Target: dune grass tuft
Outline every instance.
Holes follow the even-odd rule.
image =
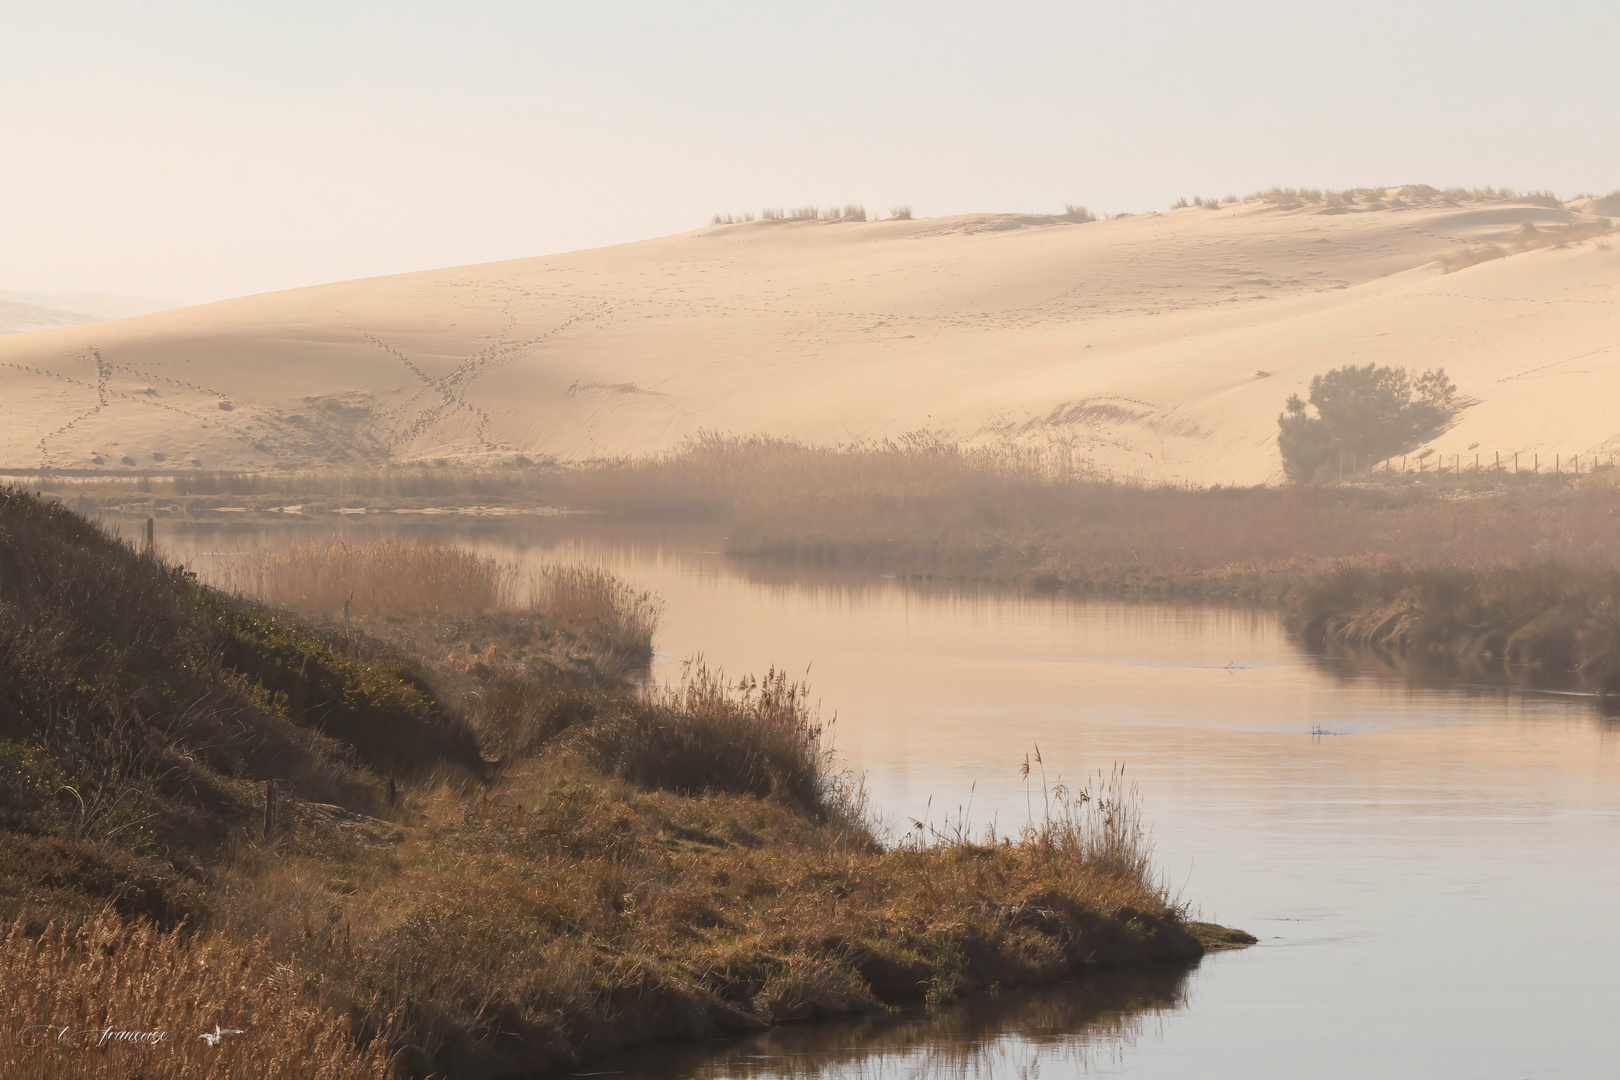
[[[1460,252],[1447,256],[1440,260],[1441,272],[1447,274],[1454,273],[1469,267],[1509,256],[1509,250],[1499,245],[1489,244],[1470,247]]]

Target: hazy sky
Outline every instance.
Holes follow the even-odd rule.
[[[716,212],[805,203],[913,204],[919,214],[1059,208],[1067,200],[1110,211],[1158,208],[1179,195],[1240,193],[1275,184],[1332,187],[1409,182],[1609,191],[1620,185],[1620,5],[1613,0],[1424,0],[915,3],[683,3],[276,0],[139,2],[0,1],[0,289],[121,292],[195,301],[346,278],[561,251],[689,230]]]

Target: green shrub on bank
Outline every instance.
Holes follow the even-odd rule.
[[[1369,364],[1365,367],[1345,366],[1314,377],[1310,386],[1308,403],[1317,413],[1307,413],[1307,401],[1291,394],[1279,419],[1278,444],[1287,478],[1295,483],[1309,481],[1336,460],[1354,458],[1365,464],[1404,454],[1443,433],[1454,421],[1463,404],[1443,369],[1431,369],[1414,378],[1406,369]]]

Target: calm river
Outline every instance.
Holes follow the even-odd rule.
[[[733,676],[777,666],[807,673],[847,761],[864,772],[877,810],[896,826],[950,816],[1016,830],[1041,798],[1026,791],[1018,765],[1038,744],[1050,780],[1074,781],[1119,761],[1139,785],[1164,875],[1202,917],[1251,931],[1261,945],[1208,958],[1186,977],[1104,978],[924,1014],[779,1030],[755,1038],[661,1051],[620,1071],[621,1076],[997,1076],[1509,1078],[1615,1076],[1620,1064],[1620,728],[1584,698],[1457,683],[1417,683],[1366,664],[1311,657],[1291,643],[1270,613],[1054,599],[871,578],[800,575],[740,565],[719,556],[720,535],[631,533],[601,521],[372,516],[338,522],[353,538],[410,535],[473,546],[516,560],[593,562],[661,595],[666,603],[653,676],[678,679],[680,661],[698,653]],[[333,535],[331,518],[280,525],[158,523],[159,545],[204,564],[291,540]]]

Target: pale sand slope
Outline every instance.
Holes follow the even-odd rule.
[[[80,324],[96,321],[95,316],[33,304],[11,301],[0,298],[0,334],[11,334]]]
[[[102,323],[0,338],[0,466],[265,468],[447,459],[478,462],[543,455],[571,458],[662,450],[699,431],[785,435],[821,442],[886,437],[926,428],[977,439],[1005,435],[1054,442],[1116,475],[1226,483],[1278,479],[1274,422],[1285,399],[1322,370],[1351,362],[1445,367],[1476,405],[1435,447],[1445,454],[1591,455],[1620,447],[1620,254],[1601,241],[1523,253],[1443,275],[1435,260],[1474,242],[1511,239],[1524,226],[1595,220],[1589,214],[1522,203],[1411,206],[1323,213],[1321,204],[1289,210],[1252,202],[1079,224],[1007,214],[868,223],[748,223],[593,251],[319,286]]]
[[[61,294],[36,294],[0,291],[0,334],[17,333],[86,323],[149,313],[174,308],[178,305],[148,298],[89,293]]]

